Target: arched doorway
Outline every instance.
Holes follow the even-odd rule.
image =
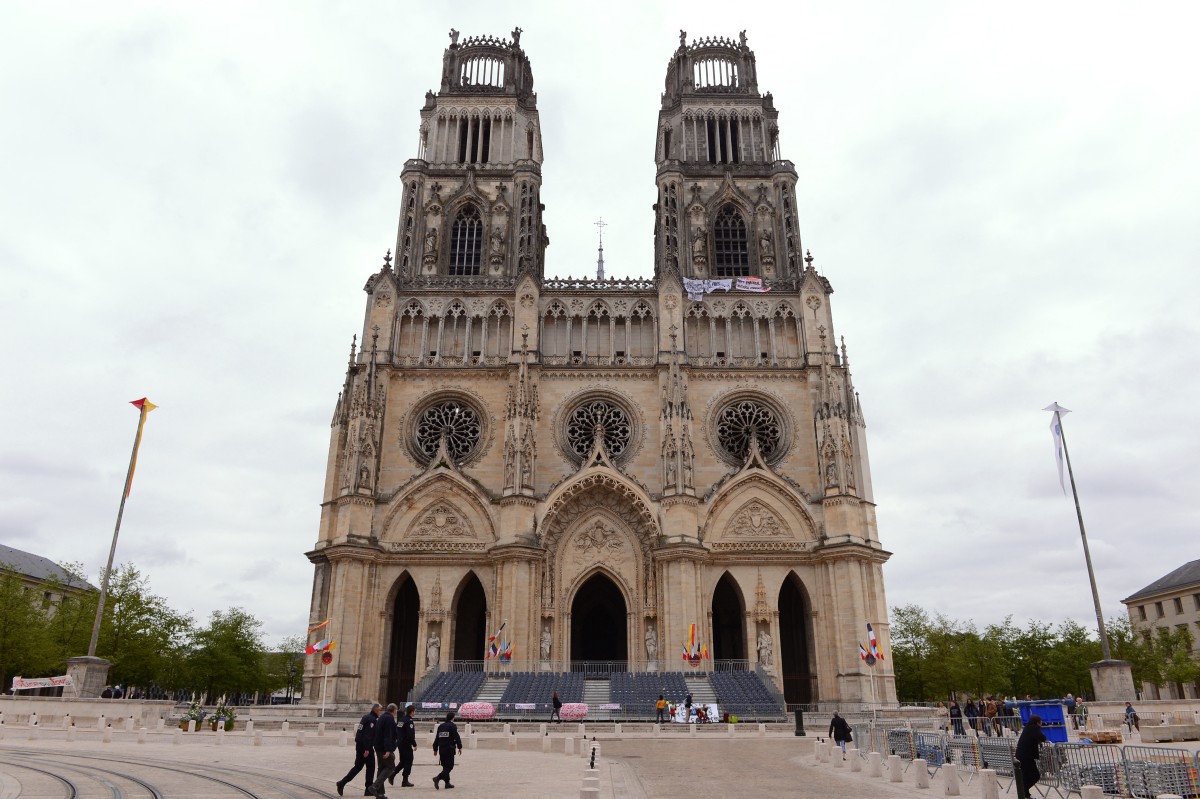
[[[468,576],[460,589],[455,609],[454,642],[452,660],[472,660],[483,661],[485,652],[487,603],[483,588],[473,571]]]
[[[418,630],[419,594],[411,577],[404,575],[396,592],[392,610],[392,626],[386,682],[386,696],[380,699],[386,702],[403,702],[415,683]]]
[[[778,605],[779,615],[780,644],[779,648],[785,700],[790,704],[808,704],[818,701],[816,689],[816,675],[811,672],[810,645],[812,636],[811,619],[811,606],[803,585],[795,573],[789,573],[780,589]]]
[[[712,603],[713,658],[719,660],[746,660],[746,646],[744,604],[737,586],[730,574],[726,572],[719,581],[713,594]]]
[[[571,605],[571,661],[626,661],[628,656],[627,612],[624,596],[616,584],[603,573],[596,573],[579,588]]]

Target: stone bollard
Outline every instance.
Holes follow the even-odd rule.
[[[890,782],[899,783],[903,781],[903,773],[904,771],[902,758],[896,755],[888,755],[888,773]]]
[[[63,716],[63,729],[69,729],[73,724],[71,715],[72,714],[68,713]]]
[[[658,737],[661,732],[661,723],[656,722],[653,726],[653,733],[654,737]]]
[[[942,766],[941,772],[944,780],[944,791],[947,796],[959,796],[961,792],[961,788],[957,770],[957,765],[953,763],[947,763]]]
[[[767,729],[765,723],[759,723],[757,727],[758,737],[762,738],[766,738]]]
[[[517,740],[515,734],[509,734],[507,737],[507,745],[508,751],[512,752],[517,750]]]
[[[882,776],[882,755],[877,752],[869,752],[867,762],[867,772],[868,776],[878,778]]]
[[[831,747],[830,752],[830,756],[832,760],[834,768],[840,769],[845,767],[846,763],[845,757],[841,752],[839,747]]]
[[[178,745],[181,743],[183,728],[176,727],[173,731],[173,736],[172,745]]]
[[[600,786],[600,779],[597,777],[585,777],[583,781],[583,788],[594,788],[599,790]]]
[[[219,724],[217,728],[217,732],[215,744],[219,746],[222,745],[225,734],[225,729],[223,724]]]
[[[1095,785],[1083,785],[1081,788],[1081,799],[1104,799],[1103,787]]]
[[[147,731],[145,727],[143,727],[138,730],[137,744],[145,744],[147,736]]]
[[[547,735],[543,735],[541,739],[542,741],[542,749],[543,753],[549,753],[551,750],[551,738]]]
[[[107,724],[104,715],[100,715],[97,721],[97,730],[102,731],[107,727]]]
[[[503,733],[506,737],[511,735],[511,724],[506,721],[503,725]]]
[[[578,734],[585,737],[586,733],[585,723],[580,722],[578,726]]]
[[[696,723],[692,722],[689,725],[689,733],[691,737],[695,737],[697,733]]]
[[[102,739],[103,743],[111,743],[113,738],[113,731],[111,726],[106,726],[104,730]]]
[[[848,751],[848,760],[851,772],[860,772],[862,769],[862,759],[857,748],[850,748]]]
[[[622,726],[620,722],[616,722],[614,725],[614,732],[616,736],[620,737],[622,734]]]
[[[75,741],[76,733],[76,727],[72,724],[67,730],[67,741],[71,742]]]
[[[33,741],[38,739],[40,735],[39,727],[35,725],[29,728],[28,736],[28,740]]]
[[[196,731],[197,727],[197,723],[195,719],[189,719],[187,723],[187,732],[191,733]]]
[[[913,767],[915,771],[915,786],[920,789],[922,788],[927,789],[930,787],[930,782],[927,761],[921,757],[913,760]]]
[[[731,722],[727,724],[727,731],[728,737],[732,738],[735,737],[736,729],[736,725]]]
[[[979,773],[980,795],[981,799],[999,799],[999,785],[996,778],[996,773],[994,769],[981,769]]]
[[[160,732],[164,730],[165,722],[164,718],[160,716],[156,723],[156,731]]]
[[[547,723],[540,723],[538,729],[539,735],[543,736],[547,735],[548,727]]]
[[[305,744],[305,733],[302,729],[296,732],[296,745],[299,747],[303,747]]]
[[[325,734],[326,730],[326,722],[319,722],[317,730],[317,736],[322,738]]]
[[[473,734],[473,728],[471,722],[467,722],[465,726],[465,732],[468,736]]]
[[[599,799],[600,795],[600,790],[597,788],[585,788],[580,788],[580,799]]]
[[[135,728],[135,722],[132,715],[124,719],[124,731],[133,731]]]
[[[289,730],[289,723],[286,719],[281,726],[281,734],[287,734]]]
[[[253,746],[263,746],[263,735],[261,731],[259,731],[254,733],[253,740]]]
[[[348,732],[344,729],[340,732],[339,739],[339,746],[344,747],[348,745],[349,741],[348,736]]]
[[[569,736],[564,739],[564,753],[569,756],[574,754],[574,738]]]
[[[37,726],[38,722],[38,715],[36,712],[31,714],[29,719],[28,726],[33,727]]]
[[[478,737],[477,733],[471,732],[468,737],[468,749],[477,749],[478,745]]]

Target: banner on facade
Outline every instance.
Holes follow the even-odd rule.
[[[73,683],[70,676],[64,675],[60,676],[43,678],[24,678],[16,675],[13,679],[12,690],[27,690],[57,687],[73,687]]]

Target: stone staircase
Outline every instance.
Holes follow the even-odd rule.
[[[717,696],[714,688],[706,675],[685,675],[685,683],[689,691],[693,697],[693,706],[704,704],[705,705],[713,705],[717,704]]]
[[[479,692],[476,696],[474,701],[480,701],[489,702],[497,706],[508,684],[508,678],[503,678],[489,677],[484,680]]]
[[[609,678],[589,678],[584,681],[583,702],[589,706],[588,720],[609,720],[611,715],[609,711],[599,709],[600,705],[609,703],[611,695],[611,684]]]

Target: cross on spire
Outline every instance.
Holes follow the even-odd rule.
[[[603,232],[603,227],[607,226],[601,217],[598,221],[593,224],[598,228],[599,239],[599,243],[597,269],[597,280],[602,281],[605,279],[604,272],[603,246],[602,234]]]

